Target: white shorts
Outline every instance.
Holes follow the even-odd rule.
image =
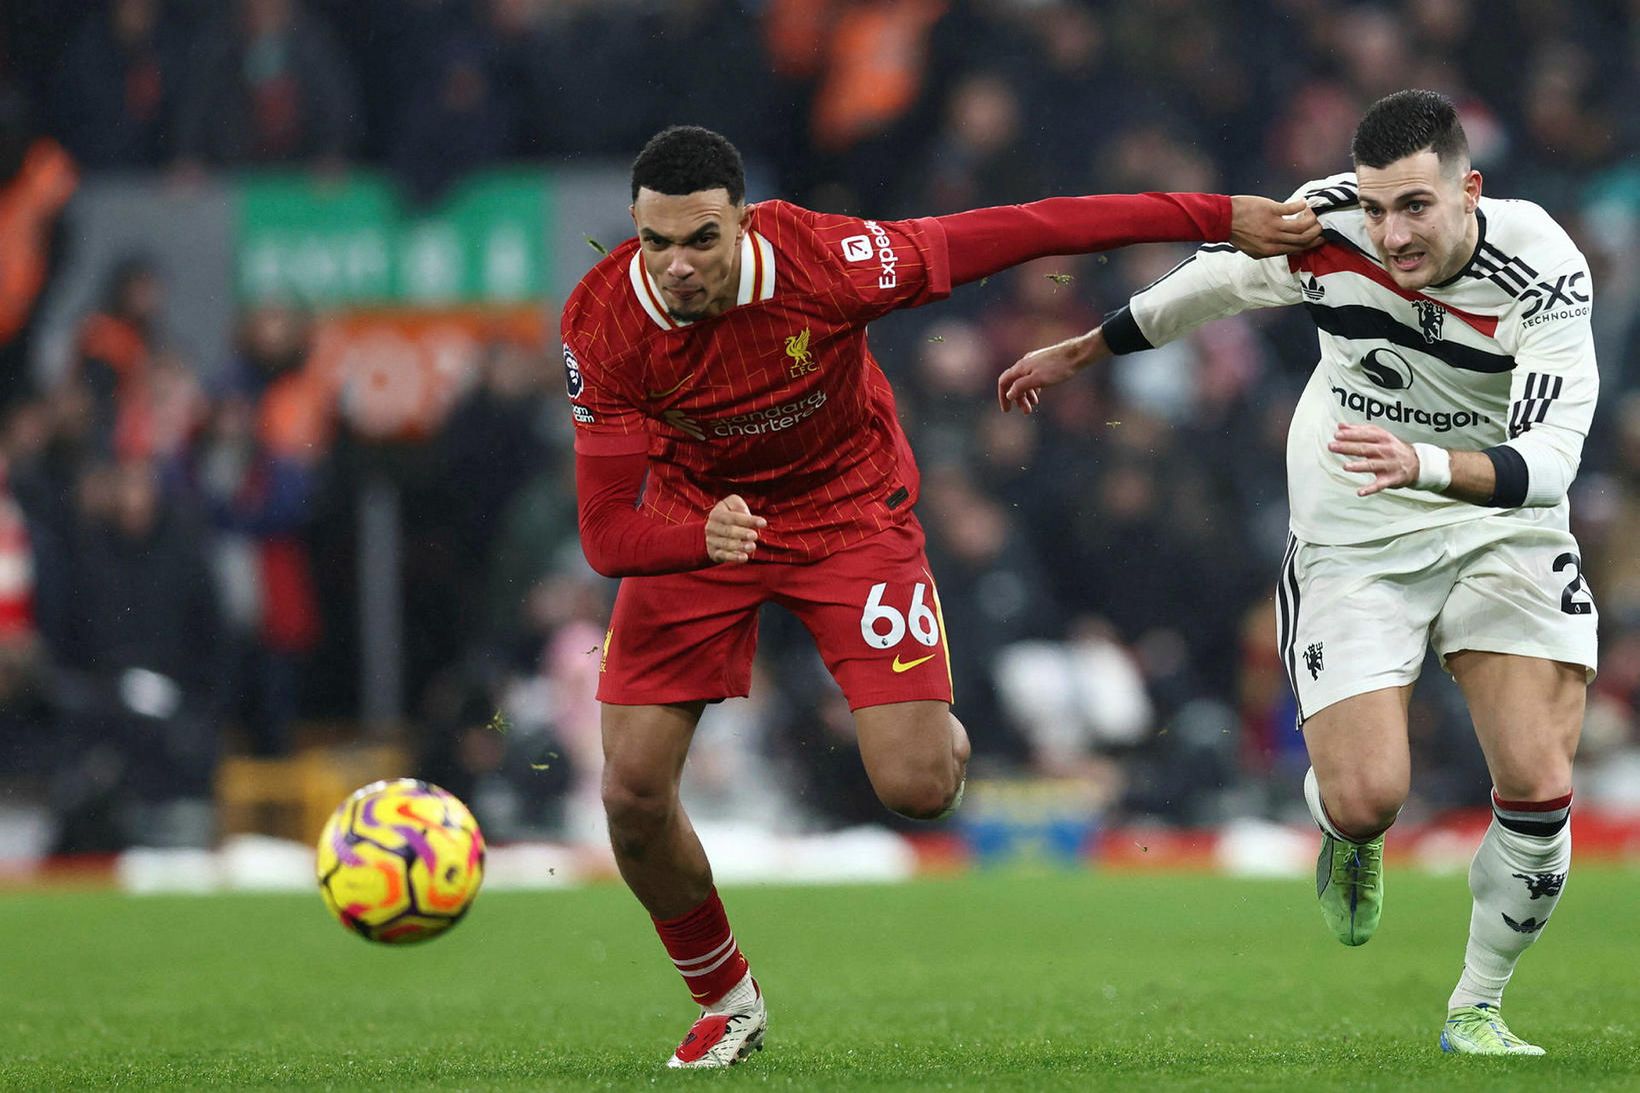
[[[1415,682],[1431,642],[1443,662],[1456,651],[1471,650],[1521,655],[1583,665],[1592,681],[1596,665],[1598,616],[1588,582],[1582,576],[1579,546],[1568,530],[1513,513],[1404,534],[1388,540],[1345,546],[1316,545],[1289,536],[1277,590],[1277,620],[1281,654],[1297,701],[1299,723],[1327,706],[1354,695]]]

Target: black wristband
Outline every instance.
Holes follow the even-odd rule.
[[[1113,354],[1119,355],[1153,349],[1154,347],[1140,330],[1128,307],[1123,306],[1105,316],[1102,326],[1105,341]]]
[[[1525,503],[1529,481],[1529,472],[1523,457],[1517,450],[1506,444],[1482,450],[1492,463],[1495,476],[1494,491],[1485,504],[1492,507],[1507,508],[1519,507]]]

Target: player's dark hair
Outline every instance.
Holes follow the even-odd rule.
[[[743,200],[745,189],[743,164],[739,153],[730,141],[714,131],[696,126],[672,126],[660,131],[649,140],[633,163],[631,180],[632,198],[635,202],[641,187],[669,195],[682,195],[719,188],[727,190],[731,203]]]
[[[1411,89],[1396,92],[1380,99],[1369,107],[1360,121],[1352,140],[1352,156],[1357,167],[1383,168],[1400,159],[1427,150],[1434,151],[1443,167],[1468,162],[1469,151],[1467,139],[1452,101],[1444,95],[1429,90]]]

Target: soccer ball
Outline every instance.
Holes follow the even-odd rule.
[[[426,940],[444,933],[465,915],[481,887],[485,857],[485,840],[472,814],[458,798],[438,786],[412,778],[373,782],[355,791],[336,809],[325,826],[318,842],[317,873],[323,901],[343,926],[374,942],[397,944]]]

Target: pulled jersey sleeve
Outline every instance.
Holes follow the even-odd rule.
[[[1593,292],[1586,263],[1579,255],[1552,271],[1522,299],[1519,315],[1520,333],[1514,354],[1516,365],[1512,374],[1508,429],[1509,441],[1486,451],[1497,473],[1497,486],[1492,503],[1503,507],[1556,505],[1565,497],[1580,464],[1582,447],[1591,423],[1600,385],[1590,315]]]
[[[1128,305],[1108,315],[1103,324],[1105,338],[1112,351],[1120,355],[1164,345],[1213,320],[1249,310],[1298,303],[1303,297],[1290,257],[1251,258],[1225,243],[1205,245],[1156,281],[1133,295]]]

